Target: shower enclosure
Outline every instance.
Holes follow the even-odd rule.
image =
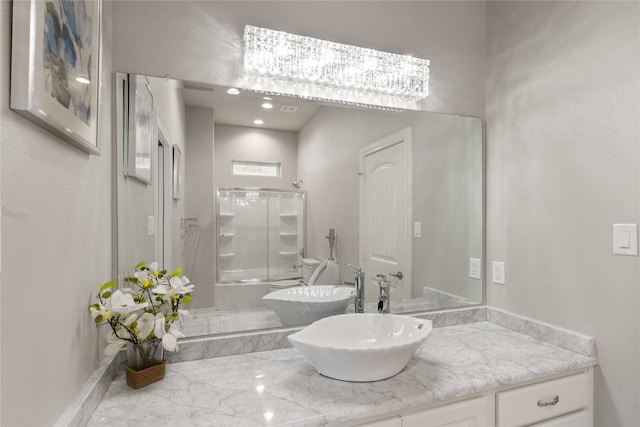
[[[258,188],[218,188],[216,200],[217,214],[217,283],[242,283],[265,282],[300,278],[300,266],[305,246],[305,192]]]

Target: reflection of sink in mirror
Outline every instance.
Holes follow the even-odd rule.
[[[329,316],[343,314],[354,297],[355,292],[353,288],[345,286],[332,286],[318,285],[316,286],[303,286],[277,290],[266,295],[262,299],[267,306],[276,312],[283,325],[287,326],[307,324]]]
[[[288,337],[290,342],[303,353],[321,374],[331,378],[347,381],[361,382],[382,380],[398,374],[407,364],[415,351],[426,339],[432,330],[432,321],[401,315],[365,313],[363,314],[346,314],[323,319]]]

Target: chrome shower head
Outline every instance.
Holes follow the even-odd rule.
[[[300,189],[301,187],[302,182],[303,184],[303,180],[298,180],[293,182],[292,181],[292,185],[297,189]]]

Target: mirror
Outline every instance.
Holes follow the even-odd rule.
[[[157,260],[168,268],[180,267],[196,286],[183,329],[190,336],[282,327],[279,317],[264,304],[261,297],[285,285],[276,279],[302,277],[304,269],[315,267],[308,260],[335,258],[339,282],[354,282],[354,272],[344,264],[363,265],[366,273],[365,311],[376,311],[378,292],[375,275],[384,274],[391,283],[391,311],[407,313],[483,303],[483,129],[481,119],[420,111],[383,111],[240,90],[235,96],[226,92],[228,88],[147,76],[156,114],[151,186],[129,179],[118,165],[117,190],[118,214],[118,273],[121,278],[140,260]],[[267,225],[240,225],[233,212],[242,203],[253,208],[269,203],[285,207],[272,215],[290,228],[280,228],[270,242],[284,240],[288,249],[264,255],[264,264],[240,266],[222,258],[238,256],[264,243],[239,243],[241,231]],[[173,146],[181,152],[181,198],[172,198]],[[289,196],[303,193],[304,216],[290,203]],[[119,123],[118,159],[124,159],[124,137]],[[242,164],[254,175],[233,175],[233,165]],[[125,93],[126,75],[118,74],[117,94]],[[277,202],[259,201],[266,197],[263,188],[275,190]],[[243,276],[232,280],[228,274],[230,270]],[[279,272],[265,277],[266,270]]]

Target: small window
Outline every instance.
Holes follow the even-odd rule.
[[[276,177],[280,177],[280,173],[281,163],[264,163],[260,162],[238,161],[233,160],[232,163],[232,175],[251,176]]]

